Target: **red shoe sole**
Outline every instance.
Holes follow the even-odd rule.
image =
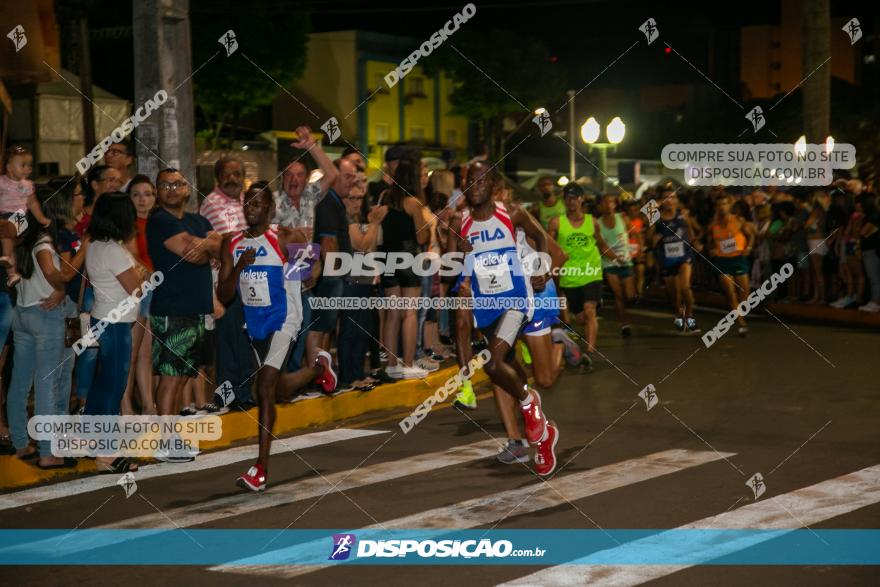
[[[545,472],[541,472],[536,469],[536,473],[540,476],[544,477],[552,474],[555,470],[557,466],[556,447],[558,442],[559,436],[558,428],[552,424],[548,424],[548,435],[551,425],[555,432],[551,447],[551,453],[553,457],[553,464],[551,468]]]

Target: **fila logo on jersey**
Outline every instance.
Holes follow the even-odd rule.
[[[254,247],[239,246],[235,248],[235,257],[237,258],[247,250]],[[268,253],[264,246],[261,245],[257,251],[256,257],[261,257],[268,256]]]
[[[492,235],[488,230],[484,230],[477,232],[470,233],[468,236],[470,244],[473,244],[477,241],[488,242],[504,238],[504,233],[499,226]]]

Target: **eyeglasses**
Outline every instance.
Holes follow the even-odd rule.
[[[108,154],[127,154],[127,151],[123,149],[110,149],[105,153]]]
[[[170,183],[166,182],[160,182],[156,185],[158,189],[167,190],[175,190],[179,189],[188,185],[188,183],[184,181],[179,182]]]

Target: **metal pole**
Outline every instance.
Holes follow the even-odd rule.
[[[88,23],[86,8],[82,8],[82,12],[78,15],[77,32],[77,41],[80,88],[82,108],[83,132],[83,155],[88,154],[96,143],[93,99],[92,98],[92,81]]]
[[[154,97],[159,89],[168,93],[168,100],[137,128],[135,142],[139,172],[154,178],[159,169],[169,167],[178,168],[194,188],[187,210],[199,209],[195,160],[193,87],[190,42],[189,0],[132,0],[134,42],[135,108]]]
[[[569,139],[570,143],[569,164],[569,177],[571,181],[575,181],[576,177],[575,155],[576,141],[577,139],[575,131],[575,98],[576,92],[570,89],[567,93],[569,97]]]
[[[600,193],[604,194],[605,190],[607,174],[607,149],[605,145],[598,146],[599,154],[599,168],[601,172],[599,179],[598,185]]]

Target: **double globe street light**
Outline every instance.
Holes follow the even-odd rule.
[[[605,135],[608,142],[598,142],[601,132],[601,128],[596,118],[591,116],[584,123],[581,127],[581,139],[587,144],[590,151],[597,150],[599,154],[599,168],[601,176],[599,183],[600,191],[604,193],[607,176],[607,151],[610,149],[615,149],[620,142],[624,139],[626,128],[625,124],[619,116],[615,116],[607,125],[605,129]]]

